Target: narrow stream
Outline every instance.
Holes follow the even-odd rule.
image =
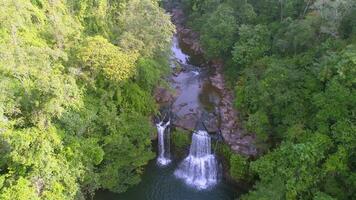
[[[239,195],[235,188],[223,179],[218,180],[218,164],[214,154],[211,153],[210,137],[206,131],[196,131],[193,135],[193,142],[187,155],[186,159],[178,160],[170,157],[165,149],[165,128],[169,125],[163,122],[157,125],[158,135],[158,142],[157,147],[159,151],[156,159],[149,162],[142,177],[142,181],[138,185],[131,188],[126,192],[121,194],[117,194],[106,191],[98,191],[93,199],[98,200],[231,200],[236,199]],[[172,63],[178,63],[183,68],[182,72],[171,77],[171,86],[179,91],[178,96],[173,104],[173,112],[180,118],[187,119],[181,122],[186,127],[195,128],[196,124],[196,119],[201,117],[203,112],[209,113],[214,107],[219,96],[206,80],[207,74],[207,69],[202,68],[192,65],[190,61],[190,57],[181,50],[178,37],[174,37],[172,45],[173,58]]]

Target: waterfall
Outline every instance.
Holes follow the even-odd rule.
[[[218,180],[218,168],[217,161],[215,157],[211,152],[211,139],[208,133],[202,130],[198,130],[192,134],[192,143],[190,147],[190,151],[188,157],[186,157],[175,172],[175,176],[182,179],[189,185],[191,185],[199,189],[205,189],[216,184]]]
[[[168,165],[171,162],[170,157],[170,144],[169,131],[166,131],[166,128],[170,125],[170,121],[169,120],[166,124],[162,121],[157,124],[156,125],[158,133],[158,156],[157,160],[158,164],[164,166],[164,165]]]

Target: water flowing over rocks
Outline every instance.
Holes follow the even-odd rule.
[[[170,121],[166,122],[162,121],[156,124],[156,125],[158,133],[158,156],[157,161],[159,165],[163,166],[167,165],[171,162],[170,155],[170,133],[169,128],[167,131],[168,126],[170,125]]]
[[[216,110],[206,115],[204,115],[209,117],[201,118],[202,114],[197,110],[192,109],[193,112],[180,117],[174,124],[184,129],[192,130],[196,121],[202,119],[209,132],[220,132],[224,140],[231,148],[235,152],[249,156],[253,156],[257,155],[257,150],[254,144],[255,138],[255,134],[247,133],[241,126],[241,124],[238,118],[238,112],[234,109],[233,102],[234,97],[232,92],[226,87],[223,74],[223,62],[219,60],[213,60],[208,63],[208,66],[213,69],[213,73],[209,75],[209,81],[213,87],[217,89],[220,94],[220,99],[218,103],[215,102]],[[184,26],[185,17],[183,11],[175,7],[172,11],[172,20],[177,28],[177,35],[180,40],[193,54],[201,56],[204,52],[199,42],[199,34]],[[180,106],[184,107],[187,105],[180,105],[174,109],[181,110]],[[182,90],[182,87],[177,86],[176,90]]]
[[[175,172],[175,176],[184,180],[187,184],[200,189],[205,189],[209,187],[214,186],[218,181],[218,164],[214,154],[211,153],[211,139],[208,133],[202,130],[198,130],[193,133],[192,138],[192,145],[191,143],[189,154],[183,161]]]
[[[194,54],[198,55],[202,55],[204,51],[199,42],[199,34],[184,26],[185,17],[184,13],[181,9],[175,8],[173,8],[171,14],[172,12],[172,21],[176,26],[177,34],[178,36],[186,46],[190,48]]]

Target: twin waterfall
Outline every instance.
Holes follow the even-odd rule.
[[[202,189],[206,189],[218,183],[218,164],[214,154],[211,151],[211,138],[207,131],[203,130],[196,130],[192,135],[192,141],[188,155],[177,168],[174,173],[175,177],[184,180],[185,183],[199,190]],[[201,104],[199,101],[199,94],[202,92],[200,88],[202,83],[199,72],[199,68],[193,66],[194,70],[187,68],[187,70],[173,79],[172,87],[181,88],[181,93],[174,103],[181,105],[189,105],[184,109],[178,106],[181,113],[175,113],[179,116],[190,114],[191,110],[202,110]],[[156,124],[158,135],[158,152],[157,163],[161,166],[165,166],[171,163],[172,161],[170,153],[170,125],[171,123],[170,118],[167,122],[164,116],[160,123]],[[181,50],[179,43],[179,38],[174,35],[172,46],[172,62],[173,60],[172,68],[176,67],[176,63],[180,64],[182,68],[186,68],[186,66],[190,57]]]
[[[202,130],[198,130],[192,134],[192,143],[190,147],[189,155],[185,158],[178,168],[174,173],[176,177],[184,180],[186,184],[190,185],[198,189],[205,189],[209,187],[214,186],[218,181],[218,166],[217,161],[215,157],[211,152],[211,139],[208,133]],[[168,165],[171,161],[170,156],[169,143],[169,132],[165,130],[170,123],[169,120],[166,124],[162,121],[156,125],[158,130],[158,156],[157,161],[159,165]]]

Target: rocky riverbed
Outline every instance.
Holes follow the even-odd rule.
[[[184,26],[185,15],[181,9],[171,9],[172,19],[177,29],[173,42],[172,50],[175,60],[172,60],[173,73],[169,80],[171,86],[173,90],[162,88],[157,88],[155,92],[156,101],[165,106],[169,105],[174,116],[173,124],[177,127],[189,130],[193,130],[198,122],[202,120],[209,132],[221,134],[224,140],[231,148],[234,152],[250,156],[255,156],[257,151],[254,145],[255,135],[247,132],[243,130],[239,121],[238,113],[233,106],[233,93],[226,87],[223,74],[223,62],[217,60],[211,61],[204,61],[203,56],[204,52],[202,47],[199,42],[199,34]],[[200,67],[194,66],[199,65]]]

